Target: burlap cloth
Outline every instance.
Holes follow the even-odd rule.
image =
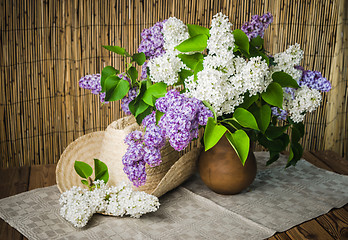
[[[325,213],[335,207],[341,207],[348,202],[348,177],[319,169],[305,161],[300,161],[296,167],[284,169],[285,156],[280,158],[282,163],[266,168],[263,167],[269,153],[257,152],[256,156],[259,169],[256,179],[249,189],[238,195],[226,196],[216,194],[206,188],[197,176],[192,177],[182,186],[166,194],[160,198],[161,206],[157,212],[145,215],[139,219],[95,215],[85,228],[77,229],[59,216],[59,192],[56,186],[38,189],[0,200],[0,217],[10,224],[29,239],[261,239],[271,236],[277,231],[283,231],[303,222]]]

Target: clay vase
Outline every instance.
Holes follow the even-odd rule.
[[[255,157],[251,149],[249,150],[249,154],[244,166],[242,164],[237,154],[224,135],[215,146],[207,151],[202,151],[199,160],[198,167],[201,178],[206,185],[212,190],[217,193],[227,195],[237,194],[248,187],[252,183],[255,178],[257,169]]]

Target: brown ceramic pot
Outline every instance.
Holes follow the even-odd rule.
[[[216,193],[229,195],[232,194],[236,194],[247,188],[252,183],[255,178],[257,169],[255,157],[251,149],[244,166],[242,164],[237,154],[224,135],[214,147],[207,151],[203,151],[200,156],[198,165],[201,178],[206,185]]]

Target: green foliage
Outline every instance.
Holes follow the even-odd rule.
[[[249,96],[249,92],[246,92],[244,95],[243,99],[243,103],[238,107],[248,109],[257,99],[258,101],[259,96],[257,95],[255,95]]]
[[[87,164],[87,163],[80,161],[75,161],[74,166],[75,171],[76,171],[79,176],[86,179],[92,175],[93,171],[92,167]]]
[[[107,91],[105,89],[105,80],[110,76],[115,76],[120,72],[111,66],[106,66],[108,67],[103,68],[101,75],[101,80],[102,92],[103,92]]]
[[[144,64],[146,60],[146,57],[144,53],[142,52],[138,53],[133,54],[133,55],[131,59],[139,65],[140,65],[140,66]]]
[[[74,166],[74,168],[77,174],[82,178],[81,183],[89,187],[90,191],[91,190],[97,186],[93,186],[93,181],[100,180],[103,180],[105,184],[108,182],[109,178],[108,168],[107,168],[106,164],[101,161],[97,159],[94,159],[95,179],[93,180],[91,178],[93,171],[92,167],[88,164],[84,162],[80,161],[75,161]]]
[[[257,36],[257,37],[252,39],[250,43],[252,45],[258,49],[258,50],[263,48],[264,43],[264,39],[262,38],[261,37],[261,36]]]
[[[250,144],[250,140],[248,136],[244,130],[238,130],[233,133],[228,132],[226,135],[227,138],[239,157],[243,165],[244,167],[244,165],[249,153]]]
[[[249,52],[249,40],[247,36],[242,30],[238,29],[237,29],[233,31],[234,38],[235,40],[235,44],[236,50],[240,50],[242,53],[246,53],[247,55],[251,54]]]
[[[196,35],[204,34],[208,36],[208,37],[210,36],[209,31],[209,29],[205,27],[198,25],[191,24],[187,24],[188,29],[190,36],[191,37],[198,36]]]
[[[266,90],[266,92],[263,92],[261,95],[263,100],[273,106],[275,106],[281,108],[282,108],[283,100],[283,90],[281,86],[277,83],[275,82],[271,82],[273,83],[270,83]]]
[[[156,121],[156,125],[157,125],[161,118],[164,114],[164,113],[157,110],[156,111],[156,115],[155,113]]]
[[[205,126],[204,139],[205,151],[209,150],[211,148],[216,145],[216,144],[221,138],[225,133],[227,130],[225,126],[216,123],[214,119],[214,118],[209,117],[208,120],[206,127]]]
[[[201,52],[205,50],[207,46],[207,44],[208,36],[205,34],[198,34],[200,35],[196,35],[184,41],[174,48],[182,52]]]
[[[259,128],[262,133],[266,133],[265,132],[268,127],[270,123],[271,117],[271,107],[270,109],[269,105],[263,105],[260,107],[254,105],[250,110],[255,118],[257,122]]]
[[[138,72],[135,67],[134,68],[133,66],[128,69],[128,74],[131,80],[133,86],[136,82],[138,77]]]
[[[112,52],[116,53],[122,56],[129,56],[129,55],[124,48],[117,46],[101,46],[108,50]]]
[[[107,168],[106,164],[101,161],[98,159],[94,159],[95,178],[95,180],[102,180],[106,183],[108,182],[109,178],[108,168]]]
[[[113,75],[111,76],[110,76],[105,80],[104,85],[106,93],[105,100],[108,101],[115,101],[120,100],[127,95],[128,92],[130,88],[129,83],[128,81],[121,79],[118,77]]]
[[[189,55],[187,54],[178,54],[178,56],[184,64],[188,67],[193,70],[196,68],[197,64],[199,64],[200,60],[203,60],[203,54],[201,53],[196,53],[194,54]]]
[[[275,72],[272,74],[272,78],[274,82],[278,83],[281,87],[287,87],[298,88],[300,87],[296,81],[288,74],[284,72],[280,71],[279,72]]]
[[[164,83],[162,82],[158,82],[160,83],[156,83],[147,88],[147,89],[144,94],[143,98],[142,98],[144,102],[151,106],[154,106],[156,99],[161,98],[159,97],[164,97],[167,91],[167,85]]]
[[[284,125],[286,126],[278,126],[280,127],[274,126],[269,126],[266,132],[266,134],[267,138],[274,139],[278,138],[280,136],[288,129],[289,125]]]
[[[233,116],[234,120],[238,122],[241,126],[252,129],[259,130],[256,120],[253,115],[248,111],[242,108],[237,108],[234,112]]]

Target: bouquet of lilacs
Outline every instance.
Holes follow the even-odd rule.
[[[270,154],[269,164],[277,160],[280,152],[285,150],[290,143],[290,152],[287,166],[294,165],[302,157],[303,149],[299,142],[304,134],[303,122],[306,113],[314,111],[321,102],[321,92],[330,91],[331,85],[319,72],[305,70],[299,65],[304,55],[298,44],[294,44],[283,52],[270,55],[264,47],[264,32],[274,19],[270,12],[261,16],[256,15],[240,29],[232,30],[232,25],[227,16],[219,13],[213,17],[210,28],[189,24],[185,25],[182,21],[174,17],[157,23],[148,29],[144,29],[141,35],[142,39],[137,53],[131,55],[123,48],[116,46],[103,46],[107,49],[129,59],[123,73],[111,66],[105,67],[100,75],[90,75],[80,79],[80,86],[99,93],[102,101],[122,101],[121,106],[125,113],[134,115],[138,123],[144,125],[144,132],[136,131],[128,135],[125,140],[129,147],[123,158],[124,170],[132,182],[138,187],[146,182],[145,164],[157,167],[161,162],[160,151],[167,141],[177,151],[185,149],[191,141],[198,138],[198,129],[204,126],[204,146],[206,151],[211,148],[225,135],[244,165],[248,155],[251,141],[256,141],[269,150]],[[138,74],[135,64],[142,67],[141,74]],[[291,132],[291,139],[287,133]],[[174,88],[168,91],[168,87]]]
[[[61,207],[60,211],[60,215],[75,226],[80,228],[85,226],[95,213],[99,213],[107,215],[118,216],[122,217],[125,215],[135,218],[139,218],[144,214],[157,211],[160,205],[158,198],[154,196],[141,191],[134,191],[130,185],[123,182],[115,186],[107,186],[109,175],[107,165],[98,159],[94,159],[95,179],[91,178],[93,171],[92,167],[87,163],[79,161],[75,161],[74,168],[77,174],[82,178],[81,182],[89,188],[87,189],[83,189],[79,187],[75,186],[61,194],[59,201]]]

